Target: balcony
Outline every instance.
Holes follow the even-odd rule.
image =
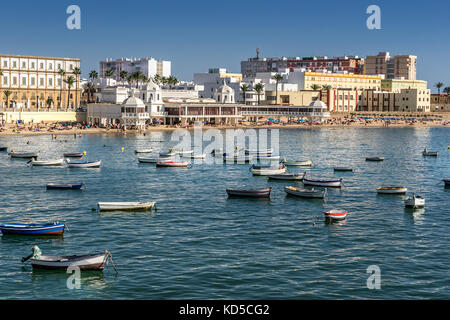
[[[150,116],[154,117],[159,116],[166,116],[169,114],[166,112],[159,111],[161,112],[150,112]]]
[[[122,118],[127,119],[149,119],[149,113],[122,113]]]

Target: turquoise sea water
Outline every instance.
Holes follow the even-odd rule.
[[[0,146],[5,145],[17,150],[38,149],[43,158],[60,158],[66,151],[86,151],[89,160],[103,159],[101,169],[30,168],[24,160],[10,159],[6,153],[0,153],[0,222],[37,222],[66,220],[70,229],[62,239],[0,236],[0,299],[357,299],[413,299],[420,298],[449,299],[450,227],[450,189],[445,189],[441,178],[450,175],[450,130],[446,128],[407,128],[401,129],[335,128],[315,130],[279,130],[280,153],[288,159],[312,159],[314,166],[309,169],[291,169],[319,178],[344,177],[343,189],[330,189],[326,201],[287,197],[282,187],[296,183],[271,181],[264,177],[252,177],[248,165],[195,164],[189,169],[157,168],[151,164],[138,164],[134,149],[151,146],[164,150],[173,145],[169,133],[162,133],[165,143],[151,142],[156,133],[141,135],[87,135],[76,139],[72,136],[59,136],[56,142],[49,136],[24,136],[0,137]],[[109,249],[119,270],[117,276],[109,266],[104,272],[82,272],[81,289],[67,289],[68,273],[52,271],[32,271],[31,266],[20,261],[36,243],[46,255],[61,255],[94,253]],[[138,201],[156,200],[158,211],[135,213],[99,213],[91,210],[100,201]],[[380,196],[374,191],[380,185],[405,185],[412,191],[422,191],[427,203],[424,210],[405,210],[402,196]],[[271,201],[227,198],[225,188],[242,185],[256,187],[273,186]],[[323,221],[323,211],[335,207],[350,211],[345,223],[329,225]],[[47,182],[74,182],[85,181],[86,191],[46,191]],[[381,290],[367,289],[367,267],[377,265],[381,271]],[[420,152],[425,148],[439,151],[439,158],[424,158]],[[333,166],[353,166],[354,172],[334,173]],[[365,162],[365,156],[385,156],[385,162]]]

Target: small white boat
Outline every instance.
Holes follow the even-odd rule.
[[[422,196],[413,194],[413,195],[404,200],[405,206],[407,208],[420,208],[424,207],[425,203],[425,199]]]
[[[324,212],[324,214],[326,219],[335,220],[343,220],[345,219],[347,215],[347,211],[343,210],[339,210],[333,209],[335,210],[331,210]]]
[[[274,152],[273,148],[269,148],[264,150],[256,149],[245,149],[245,154],[258,155],[256,156],[270,155]]]
[[[176,153],[174,152],[163,152],[159,153],[159,156],[162,157],[172,157],[176,156]]]
[[[283,162],[286,166],[312,166],[312,161],[310,160],[302,161],[298,161],[288,160],[284,159]]]
[[[180,161],[166,160],[156,161],[156,167],[187,167],[191,164],[190,163],[189,161]]]
[[[11,151],[9,154],[11,158],[37,158],[37,152],[19,152]]]
[[[146,148],[148,149],[137,149],[136,148],[135,153],[150,153],[154,150],[150,148]]]
[[[140,163],[157,163],[159,161],[166,161],[172,158],[170,157],[137,157],[137,158]]]
[[[173,152],[177,154],[191,154],[195,151],[191,149],[187,150],[181,149],[172,149],[174,148],[168,150],[171,152]]]
[[[425,148],[423,152],[422,151],[423,156],[431,156],[436,157],[438,156],[438,152],[436,151],[429,151]]]
[[[206,158],[206,154],[205,153],[203,154],[183,154],[182,157],[192,159],[204,159]]]
[[[98,210],[101,211],[117,211],[138,210],[148,210],[152,209],[155,205],[156,201],[151,201],[153,202],[98,202]]]
[[[256,155],[256,160],[259,161],[276,161],[280,160],[280,156],[278,154],[277,156],[271,155]]]
[[[405,194],[407,191],[407,187],[400,186],[398,187],[379,187],[377,188],[377,192],[380,194]]]
[[[102,160],[94,161],[76,162],[74,162],[66,160],[68,168],[97,168],[101,166]]]
[[[316,180],[304,178],[303,180],[303,184],[306,185],[316,186],[325,187],[341,187],[343,179],[331,179],[333,180],[316,179]]]
[[[327,191],[326,190],[317,190],[313,188],[311,189],[305,189],[292,186],[288,186],[284,188],[285,192],[291,195],[308,198],[324,198]]]
[[[285,166],[281,164],[282,165],[270,166],[265,166],[253,165],[251,168],[252,174],[258,176],[266,176],[273,175],[282,174],[286,172],[286,168]]]
[[[303,180],[303,179],[306,174],[306,172],[302,173],[290,173],[284,172],[286,173],[271,175],[269,175],[268,178],[272,180],[294,180],[299,181]]]
[[[32,166],[62,166],[64,163],[64,159],[50,160],[36,160],[32,159],[30,163],[31,163]]]

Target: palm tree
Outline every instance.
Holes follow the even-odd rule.
[[[161,79],[161,83],[164,85],[168,83],[168,78],[166,77],[162,77]]]
[[[180,81],[174,76],[169,76],[171,77],[167,78],[167,83],[169,84],[170,88],[171,90],[173,85],[174,86]]]
[[[63,87],[64,77],[66,74],[66,73],[63,69],[59,69],[58,71],[58,75],[59,74],[61,78],[60,89],[60,96],[59,100],[60,100],[59,106],[61,109],[62,105],[62,98],[63,100],[62,95]]]
[[[76,85],[76,104],[75,102],[76,107],[79,107],[78,102],[78,87],[79,77],[81,74],[81,69],[77,67],[75,69],[74,67],[73,74],[75,75]]]
[[[46,103],[49,110],[50,109],[52,104],[53,104],[53,99],[49,96],[47,100],[46,99]]]
[[[284,79],[282,75],[277,73],[278,74],[276,74],[271,78],[276,81],[276,104],[278,104],[278,83]]]
[[[7,108],[9,108],[9,97],[12,93],[11,91],[7,90],[5,90],[4,93],[4,95],[7,101]]]
[[[162,77],[158,74],[157,74],[153,77],[153,81],[158,85],[160,85],[162,81]]]
[[[329,85],[323,85],[322,88],[322,90],[328,91],[332,89],[333,88]]]
[[[84,85],[85,93],[87,93],[88,99],[88,103],[91,102],[92,102],[91,95],[93,98],[93,93],[95,92],[95,88],[92,82],[89,82]]]
[[[146,76],[139,70],[135,71],[132,74],[133,79],[136,81],[136,87],[137,89],[139,85],[139,81],[140,82],[142,81],[144,76]]]
[[[134,79],[133,75],[128,75],[127,80],[128,84],[129,82],[130,88],[132,87],[132,83],[133,83],[135,79]]]
[[[124,70],[122,70],[119,75],[119,76],[121,80],[122,81],[126,80],[128,76],[128,72]]]
[[[320,86],[316,84],[312,84],[314,85],[311,85],[312,90],[317,90],[321,87]]]
[[[105,72],[105,76],[111,80],[112,76],[113,78],[115,74],[114,70],[110,69]]]
[[[264,85],[261,83],[257,83],[254,88],[254,89],[257,93],[258,106],[259,104],[260,106],[260,94],[264,89]]]
[[[240,88],[241,89],[243,93],[244,105],[246,104],[246,92],[250,90],[250,86],[249,86],[246,84],[242,84]]]
[[[440,94],[440,89],[445,85],[441,82],[439,82],[434,85],[438,90],[438,94]]]
[[[65,84],[66,82],[68,86],[68,94],[67,109],[69,108],[70,100],[70,91],[71,87],[76,81],[74,77],[73,76],[69,76],[64,80]]]
[[[89,77],[91,80],[91,81],[98,78],[98,72],[96,70],[92,70],[91,72],[90,70]]]

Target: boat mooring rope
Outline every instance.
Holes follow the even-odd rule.
[[[108,260],[112,262],[111,263],[117,275],[118,273],[117,269],[114,263],[112,258],[112,254],[107,250],[104,251],[105,255],[105,263],[108,264]]]

